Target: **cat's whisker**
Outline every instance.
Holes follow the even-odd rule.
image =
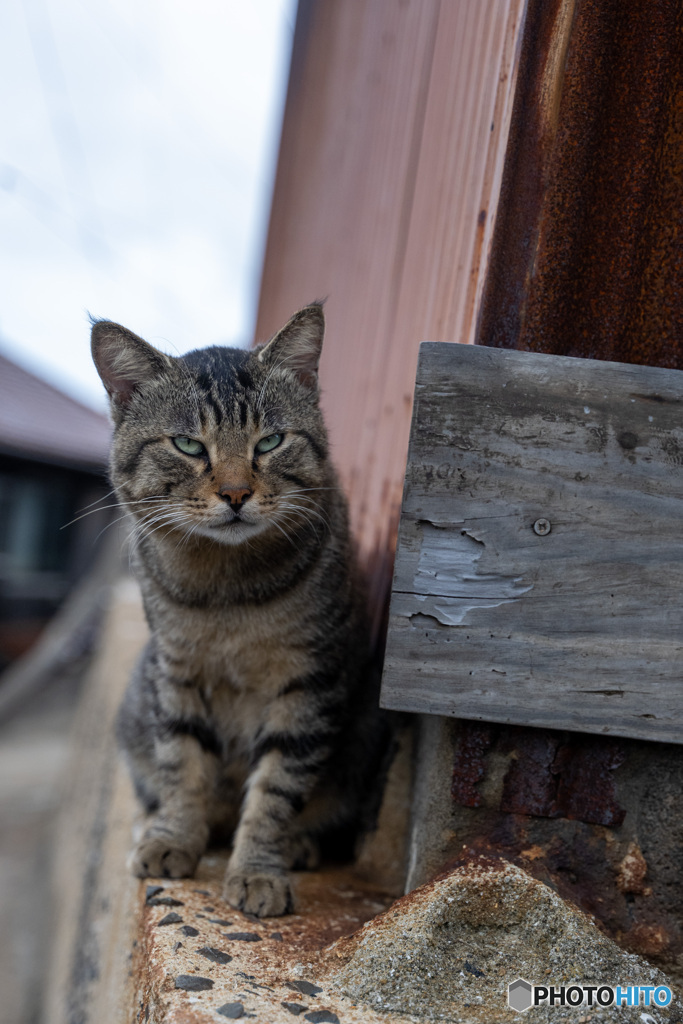
[[[305,496],[303,499],[287,503],[297,508],[305,508],[318,513],[327,519],[328,515],[328,511],[327,507],[309,496]],[[291,497],[289,494],[282,497],[286,499]]]
[[[159,514],[153,516],[151,515],[143,519],[138,521],[136,525],[131,532],[131,537],[136,538],[139,536],[149,536],[153,530],[150,530],[151,527],[161,526],[174,521],[174,519],[165,514]]]
[[[303,517],[312,516],[316,518],[324,525],[326,529],[330,529],[330,524],[328,519],[317,511],[315,509],[295,503],[280,503],[280,507],[295,512],[300,513]]]
[[[86,511],[60,527],[60,530],[68,527],[85,518],[98,512],[116,508],[121,508],[125,505],[130,506],[136,506],[144,504],[159,503],[165,503],[169,504],[178,500],[164,495],[159,495],[131,501],[126,499],[122,502],[116,502]]]
[[[315,532],[315,536],[317,536],[317,531],[315,528],[315,523],[305,515],[296,515],[294,511],[289,511],[281,510],[280,515],[283,516],[287,516],[289,521],[293,524],[295,529],[300,529],[303,522],[304,523],[313,528],[313,532]]]
[[[296,545],[293,540],[290,536],[278,523],[274,517],[270,521],[289,542],[296,548]]]
[[[331,488],[307,488],[291,491],[287,491],[281,497],[286,498],[295,497],[299,495],[306,494],[307,496],[306,500],[312,502],[317,505],[321,504],[310,496],[311,493],[324,490],[334,490]]]
[[[65,524],[64,524],[58,529],[62,530],[80,521],[85,518],[98,512],[105,511],[109,509],[120,508],[121,506],[119,502],[115,502],[105,506],[85,512],[84,512]]]
[[[305,499],[309,504],[304,505],[300,502],[290,503],[290,506],[300,509],[306,508],[310,511],[320,515],[324,518],[328,525],[327,514],[325,508],[320,503],[309,497]]]
[[[287,512],[280,510],[279,513],[280,518],[286,518],[287,522],[292,523],[294,528],[300,530],[301,526],[301,518],[297,519],[292,512]],[[318,534],[315,523],[304,517],[302,517],[307,526],[311,527],[317,539],[318,538]]]
[[[309,523],[313,522],[305,512],[309,511],[313,510],[305,510],[300,508],[296,508],[290,505],[282,505],[280,508],[297,522],[297,517]]]
[[[124,500],[122,504],[133,506],[155,504],[161,507],[177,506],[183,503],[183,499],[176,496],[156,495],[141,499],[133,500]]]
[[[197,527],[197,524],[192,524],[189,530],[185,534],[182,539],[177,542],[176,546],[181,549],[187,547],[190,540],[193,536]]]
[[[180,541],[177,546],[181,548],[187,546],[189,541],[200,528],[202,524],[198,522],[196,522],[191,525],[190,530],[186,534],[181,543]]]
[[[178,530],[173,533],[172,537],[175,541],[175,548],[178,549],[182,547],[184,543],[188,536],[188,531],[183,530],[183,531]]]
[[[309,491],[326,490],[334,490],[331,488],[311,488],[307,489],[303,489],[296,491],[290,491],[285,493],[282,497],[284,499],[295,497],[298,495],[306,494],[308,496],[304,499],[322,513],[324,514],[325,510],[323,505],[310,496]]]
[[[339,489],[332,487],[311,487],[309,488],[303,488],[295,490],[287,491],[284,496],[294,495],[297,494],[315,491],[336,491]]]
[[[136,517],[140,521],[146,520],[153,516],[176,512],[184,508],[184,502],[179,499],[171,501],[161,501],[156,499],[153,501],[145,502],[149,506],[145,509],[135,508],[130,510],[130,514]],[[138,503],[143,505],[143,502]]]
[[[102,530],[100,530],[95,539],[94,543],[96,543],[103,534],[111,527],[115,525],[120,522],[127,517],[133,514],[129,512],[125,512],[124,514],[112,520],[104,526]]]
[[[184,546],[199,528],[201,524],[194,521],[190,511],[185,507],[182,498],[170,498],[160,495],[125,504],[150,504],[154,506],[143,511],[138,508],[125,512],[123,517],[134,516],[134,525],[127,536],[126,540],[129,546],[129,568],[132,572],[132,559],[141,540],[150,538],[156,533],[165,528],[184,527],[190,524],[190,531],[182,530],[183,537],[176,542],[176,547]],[[196,507],[191,510],[196,514]]]
[[[84,511],[91,508],[100,502],[105,500],[115,494],[115,488],[112,488],[109,492],[92,502],[85,506],[77,510],[77,513],[85,512]]]
[[[146,525],[143,531],[139,535],[140,538],[148,539],[158,532],[162,529],[176,525],[183,525],[183,520],[179,521],[167,521],[159,523],[150,527]]]
[[[139,509],[134,512],[130,512],[129,514],[134,516],[136,523],[136,527],[140,525],[147,525],[155,521],[159,518],[174,514],[179,510],[175,509],[161,509],[157,507],[152,509],[151,509],[142,516],[139,515]]]
[[[272,519],[276,519],[279,521],[283,521],[291,525],[296,528],[300,525],[296,518],[290,513],[280,510],[276,510],[272,515]]]
[[[146,530],[150,527],[156,528],[152,532],[166,525],[171,525],[175,523],[181,523],[192,520],[188,514],[176,510],[170,511],[169,511],[146,517],[138,522],[138,528]]]

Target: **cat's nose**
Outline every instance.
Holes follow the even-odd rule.
[[[225,499],[231,506],[235,510],[239,509],[250,496],[253,492],[246,484],[223,484],[218,491],[219,496]]]

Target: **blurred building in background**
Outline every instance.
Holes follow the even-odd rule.
[[[78,578],[91,565],[97,549],[99,534],[107,522],[106,513],[97,512],[71,522],[107,494],[106,469],[110,427],[106,419],[0,354],[0,669],[27,650]]]

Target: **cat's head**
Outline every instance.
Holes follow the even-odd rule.
[[[111,477],[120,499],[127,503],[143,535],[175,533],[208,538],[223,544],[240,544],[268,531],[293,536],[302,530],[325,527],[324,496],[331,482],[327,438],[319,406],[317,371],[324,330],[322,306],[317,302],[299,311],[268,344],[250,351],[221,347],[202,348],[179,358],[166,355],[120,325],[107,321],[95,321],[92,330],[92,357],[110,398],[114,430],[111,458]]]

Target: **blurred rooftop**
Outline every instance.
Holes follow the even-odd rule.
[[[83,469],[100,468],[106,466],[111,428],[106,417],[75,400],[4,356],[0,353],[0,451],[6,454]]]

